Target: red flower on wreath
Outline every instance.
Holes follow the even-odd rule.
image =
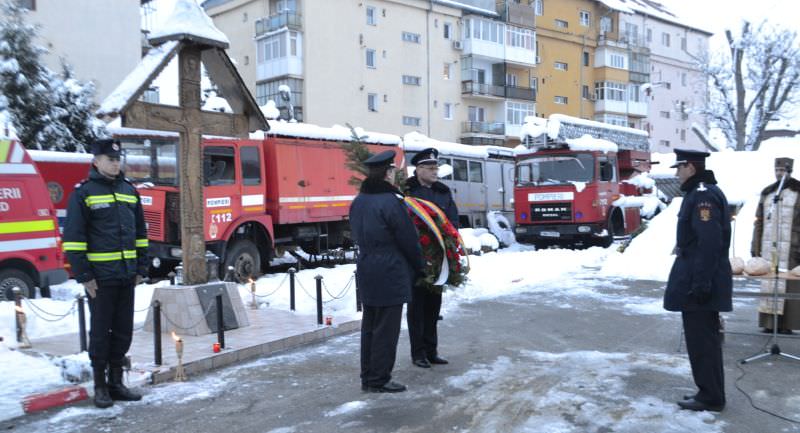
[[[422,234],[421,234],[419,238],[420,244],[424,247],[430,245],[431,241],[430,237],[428,235]]]

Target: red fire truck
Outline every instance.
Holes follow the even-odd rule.
[[[35,287],[39,287],[42,296],[49,296],[49,285],[60,284],[68,278],[64,266],[64,258],[54,210],[46,187],[36,166],[22,145],[15,141],[0,138],[0,300],[12,299],[12,289],[17,286],[25,297],[35,296]]]
[[[547,120],[532,118],[525,128],[526,133],[525,142],[528,149],[517,154],[514,198],[515,202],[515,231],[518,240],[533,243],[538,247],[553,245],[592,245],[609,246],[616,236],[627,235],[639,228],[641,220],[639,207],[626,205],[625,197],[640,196],[642,191],[633,183],[627,182],[638,174],[650,170],[650,157],[647,132],[635,129],[601,123],[557,114],[553,114]]]
[[[272,123],[268,135],[255,135],[250,139],[203,138],[203,178],[197,180],[204,183],[205,232],[207,249],[219,257],[222,269],[232,266],[239,281],[259,275],[276,253],[290,246],[298,246],[310,254],[349,245],[348,209],[357,192],[348,182],[354,173],[345,167],[346,157],[341,145],[350,141],[351,131],[343,127],[323,128],[308,124]],[[178,178],[178,134],[120,128],[110,131],[121,141],[124,152],[123,170],[128,178],[138,186],[148,227],[149,247],[154,274],[162,274],[172,269],[182,258]],[[54,152],[40,152],[35,157],[51,187],[51,194],[59,210],[66,210],[66,200],[76,182],[86,177],[91,156],[46,156]],[[393,146],[397,153],[398,166],[403,156],[399,149],[400,137],[388,134],[366,133],[362,138],[371,152],[381,151],[380,146]]]

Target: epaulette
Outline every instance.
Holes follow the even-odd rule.
[[[80,183],[75,184],[74,188],[77,189],[84,185],[86,183],[91,179],[87,178],[79,182]]]

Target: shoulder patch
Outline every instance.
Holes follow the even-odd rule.
[[[697,188],[697,191],[706,191],[707,189],[704,183],[705,182],[700,182]]]
[[[710,221],[712,216],[712,203],[705,201],[698,203],[697,207],[698,215],[699,219],[704,222]]]

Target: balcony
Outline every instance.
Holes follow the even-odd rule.
[[[636,117],[645,117],[648,113],[648,105],[646,102],[624,101],[611,100],[597,99],[595,106],[595,113],[604,113],[606,112],[623,114]]]
[[[260,19],[255,22],[255,36],[258,37],[264,34],[278,30],[284,27],[287,27],[294,30],[302,30],[302,18],[300,14],[292,11],[287,11]]]
[[[501,122],[490,122],[470,121],[462,122],[462,134],[478,134],[501,135],[505,135],[505,124]]]
[[[534,101],[536,100],[536,93],[534,89],[514,86],[506,86],[494,85],[483,83],[478,83],[470,80],[462,81],[462,95],[471,96],[481,99],[491,99],[495,100],[501,98],[507,98]]]
[[[505,22],[523,27],[534,28],[536,18],[534,8],[529,5],[520,4],[509,0],[496,2],[497,11]]]
[[[532,101],[536,102],[536,93],[535,89],[515,86],[504,86],[505,90],[505,97],[507,98],[525,100]]]

